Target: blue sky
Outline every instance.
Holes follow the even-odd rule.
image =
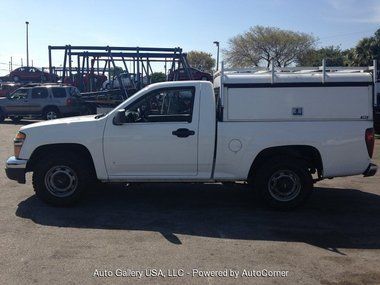
[[[271,0],[214,0],[143,0],[139,1],[119,0],[67,0],[63,1],[45,0],[0,0],[0,26],[1,30],[0,49],[0,74],[6,74],[11,55],[15,64],[20,64],[22,57],[25,65],[25,21],[29,21],[30,41],[30,57],[36,66],[47,66],[48,60],[47,45],[96,45],[182,47],[185,51],[202,50],[215,53],[215,47],[212,43],[216,40],[220,41],[222,49],[226,47],[229,38],[245,31],[251,26],[258,25],[271,26],[303,32],[311,33],[318,37],[320,46],[331,45],[339,45],[343,48],[353,47],[358,40],[365,36],[371,36],[380,26],[380,0]],[[57,56],[56,66],[63,60]]]

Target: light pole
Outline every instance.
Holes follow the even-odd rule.
[[[213,42],[217,47],[217,58],[216,71],[218,71],[219,67],[219,41],[215,41]]]
[[[26,51],[27,67],[29,67],[29,55],[28,40],[28,27],[29,23],[28,21],[24,22],[26,23]]]

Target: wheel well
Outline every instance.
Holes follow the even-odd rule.
[[[26,167],[26,171],[33,171],[38,162],[45,159],[46,155],[52,156],[54,153],[61,152],[67,153],[68,152],[74,153],[85,161],[87,161],[89,165],[89,169],[96,177],[96,173],[94,164],[93,159],[88,149],[84,146],[80,144],[65,143],[61,144],[54,144],[44,145],[40,146],[34,150],[31,156],[28,160]]]
[[[42,113],[46,112],[46,110],[50,109],[54,109],[58,111],[59,113],[59,108],[57,106],[53,105],[49,105],[44,107],[42,112],[44,112]]]
[[[279,156],[288,156],[304,160],[309,168],[311,173],[317,172],[319,178],[321,178],[323,173],[323,165],[321,156],[319,151],[314,147],[306,145],[291,145],[285,146],[272,147],[262,150],[255,158],[251,166],[248,177],[253,177],[261,165],[270,159]]]

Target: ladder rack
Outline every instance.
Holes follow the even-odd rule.
[[[344,66],[346,67],[336,66],[325,66],[325,60],[323,60],[322,65],[317,67],[274,67],[272,64],[271,68],[260,67],[244,68],[224,68],[214,74],[214,79],[222,74],[254,74],[275,73],[273,74],[284,73],[288,74],[291,73],[313,73],[324,72],[328,73],[335,72],[345,72],[349,73],[364,72],[370,72],[377,71],[377,62],[375,59],[372,66],[358,67]]]

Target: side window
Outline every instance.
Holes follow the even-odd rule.
[[[129,107],[127,108],[126,115],[134,117],[134,122],[190,122],[192,121],[195,87],[182,87],[180,88],[172,88],[155,90],[147,94]]]
[[[43,99],[48,97],[48,92],[46,88],[34,88],[32,89],[31,98],[34,99]]]
[[[22,89],[17,89],[16,91],[11,94],[10,93],[9,99],[16,100],[27,99],[28,91],[28,89],[20,88]]]
[[[66,89],[61,87],[55,87],[51,88],[54,98],[66,98]]]

